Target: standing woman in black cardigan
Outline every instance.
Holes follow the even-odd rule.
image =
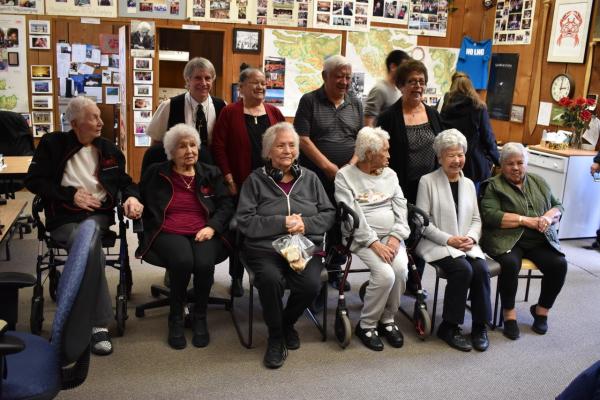
[[[466,137],[468,146],[463,171],[465,176],[473,181],[478,191],[479,184],[491,176],[491,170],[492,164],[499,166],[499,153],[497,148],[495,136],[492,130],[489,117],[485,103],[478,96],[469,77],[464,72],[455,72],[453,76],[450,91],[446,94],[441,112],[442,119],[447,128],[456,128]]]
[[[436,155],[433,149],[433,142],[436,135],[443,130],[441,118],[437,110],[423,103],[423,97],[428,78],[427,68],[421,61],[410,60],[401,64],[396,71],[396,84],[402,94],[401,98],[378,117],[377,125],[389,133],[390,154],[389,167],[395,171],[398,177],[401,188],[408,202],[415,204],[419,180],[423,176],[435,170],[437,166]]]

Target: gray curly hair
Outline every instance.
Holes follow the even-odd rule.
[[[468,152],[467,151],[467,141],[465,137],[459,130],[452,128],[453,129],[448,129],[441,132],[434,138],[433,148],[438,158],[441,158],[443,153],[446,149],[458,146],[462,147],[464,153]]]
[[[181,140],[185,138],[189,138],[193,140],[196,144],[199,149],[201,144],[199,135],[196,129],[190,126],[183,123],[179,123],[170,128],[165,134],[163,140],[163,144],[167,158],[168,160],[172,160],[175,150]]]
[[[355,144],[355,153],[359,161],[365,161],[367,152],[376,153],[380,151],[384,146],[384,142],[390,138],[388,132],[379,127],[375,128],[366,126],[362,128],[358,133]]]

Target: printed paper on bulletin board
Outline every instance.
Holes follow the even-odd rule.
[[[119,0],[118,6],[119,8],[118,12],[120,17],[141,18],[180,19],[186,19],[187,0]]]
[[[46,10],[47,14],[57,15],[74,16],[97,17],[117,17],[117,0],[68,0],[64,1],[46,0]]]

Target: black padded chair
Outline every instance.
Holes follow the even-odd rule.
[[[49,280],[49,294],[52,300],[56,301],[56,292],[61,275],[59,267],[63,266],[67,257],[67,252],[65,248],[53,240],[42,221],[42,215],[44,207],[42,197],[35,195],[32,205],[32,213],[37,230],[37,237],[39,241],[36,268],[36,282],[34,286],[31,308],[30,323],[31,332],[38,335],[42,330],[44,306],[44,281]],[[125,220],[119,194],[117,201],[118,233],[110,229],[101,239],[107,265],[119,270],[119,281],[117,289],[115,318],[117,322],[117,332],[120,337],[124,334],[127,317],[127,301],[130,296],[132,284],[132,278],[126,236],[129,223]],[[118,241],[118,250],[114,250]]]

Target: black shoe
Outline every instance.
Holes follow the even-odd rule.
[[[241,278],[232,278],[231,287],[231,294],[235,297],[242,297],[244,293],[244,291]]]
[[[298,333],[294,328],[293,326],[286,326],[288,327],[284,327],[284,338],[287,349],[291,350],[295,350],[300,348],[300,341]]]
[[[111,338],[107,328],[92,328],[91,345],[91,352],[96,355],[104,356],[105,355],[109,355],[113,352],[113,348]]]
[[[207,326],[207,322],[206,317],[201,317],[197,318],[194,318],[192,325],[193,329],[193,333],[192,344],[196,347],[200,348],[205,347],[209,344],[209,334]]]
[[[450,326],[444,323],[442,323],[438,329],[437,334],[438,337],[443,340],[451,347],[461,351],[468,352],[472,350],[472,347],[468,340],[462,335],[461,330],[458,326]]]
[[[168,343],[171,348],[178,350],[185,348],[187,344],[184,332],[184,325],[183,318],[180,317],[169,321]]]
[[[360,338],[364,345],[370,349],[376,351],[381,351],[384,349],[384,345],[378,335],[377,329],[374,328],[364,329],[360,327],[360,320],[356,326],[355,332],[356,336]]]
[[[390,322],[392,323],[381,324],[381,322],[378,326],[378,331],[379,335],[385,337],[391,346],[396,348],[400,348],[403,346],[404,340],[403,334],[395,324],[396,323]]]
[[[340,279],[338,278],[337,278],[330,280],[330,282],[331,286],[337,290],[339,290],[340,284]],[[351,290],[351,286],[349,282],[346,280],[344,283],[344,292],[350,291]]]
[[[504,322],[503,335],[508,338],[512,340],[516,340],[520,337],[520,333],[518,325],[516,320],[511,319],[509,320],[505,320]]]
[[[534,319],[533,325],[532,326],[532,330],[536,333],[542,335],[543,335],[547,332],[548,328],[547,320],[547,316],[543,316],[539,315],[536,314],[536,306],[538,305],[533,305],[530,307],[530,311]]]
[[[267,368],[274,369],[280,368],[283,364],[287,356],[287,349],[283,339],[273,339],[269,338],[267,348],[263,360],[264,364]]]
[[[475,350],[483,352],[489,347],[489,341],[485,324],[477,324],[472,326],[471,339],[472,346]]]

